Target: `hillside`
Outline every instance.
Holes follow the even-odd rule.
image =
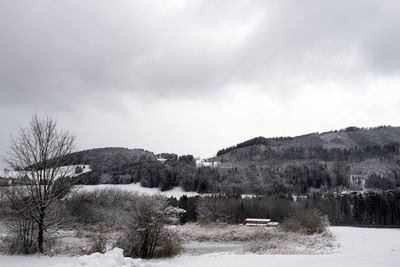
[[[364,224],[398,224],[400,217],[398,210],[400,181],[400,127],[381,127],[369,129],[361,129],[352,127],[343,130],[323,133],[316,133],[295,137],[268,138],[260,137],[241,143],[233,147],[219,151],[218,156],[204,161],[197,160],[191,155],[180,156],[169,153],[156,154],[141,149],[111,148],[94,149],[72,153],[66,157],[64,165],[76,165],[81,164],[90,165],[89,172],[80,175],[80,184],[92,185],[105,184],[114,184],[113,188],[140,188],[151,192],[164,191],[174,188],[171,192],[177,192],[181,195],[186,192],[211,193],[211,196],[219,198],[217,203],[214,198],[215,209],[226,218],[231,218],[236,223],[240,222],[245,211],[258,217],[266,217],[265,212],[278,219],[277,211],[285,210],[292,201],[318,207],[335,224],[359,223]],[[197,200],[183,198],[182,208],[191,210],[189,218],[196,218],[197,208],[192,204]],[[109,188],[109,185],[89,186],[86,188]],[[11,180],[0,179],[0,184],[7,185]]]
[[[100,165],[106,169],[112,167],[125,165],[145,161],[156,161],[156,157],[153,152],[146,151],[142,149],[131,149],[125,148],[112,147],[108,148],[100,148],[81,151],[70,154],[66,159],[67,162],[71,161],[74,163],[85,164],[96,165]]]
[[[316,133],[295,137],[264,138],[258,137],[219,151],[213,161],[220,162],[216,167],[198,167],[192,155],[181,156],[165,153],[157,155],[151,152],[140,149],[114,148],[105,148],[82,151],[71,154],[65,159],[67,164],[89,164],[93,172],[82,175],[80,184],[120,184],[139,183],[143,186],[151,188],[155,187],[166,190],[179,185],[186,191],[207,192],[217,192],[230,195],[247,194],[304,194],[317,191],[321,192],[349,190],[391,190],[400,186],[400,127],[384,126],[370,129],[351,127],[342,130],[322,133]]]
[[[370,129],[351,127],[342,130],[322,133],[316,133],[295,137],[266,138],[258,137],[219,151],[216,158],[221,161],[220,169],[235,170],[245,191],[252,192],[294,192],[303,194],[315,189],[327,191],[335,189],[336,190],[394,189],[400,185],[400,127],[384,126]]]
[[[351,127],[338,131],[332,131],[319,134],[315,133],[294,137],[286,137],[270,138],[258,137],[244,142],[231,147],[220,150],[216,154],[223,160],[247,160],[282,159],[307,158],[338,157],[340,153],[351,153],[358,150],[362,150],[368,154],[375,153],[375,150],[395,150],[400,143],[400,127],[383,126],[375,128],[363,128]],[[325,151],[323,156],[320,151]]]
[[[90,164],[92,172],[82,175],[79,183],[92,185],[99,184],[121,184],[140,183],[142,186],[151,188],[158,187],[163,191],[179,185],[181,181],[190,176],[196,171],[194,158],[190,155],[186,156],[184,155],[179,157],[175,154],[167,153],[156,155],[152,152],[141,149],[114,148],[103,148],[81,151],[70,154],[65,160],[65,164]],[[186,189],[189,191],[201,191],[197,184]]]

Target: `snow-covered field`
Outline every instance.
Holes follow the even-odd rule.
[[[91,171],[91,169],[90,165],[71,165],[67,166],[61,166],[59,172],[61,174],[65,176],[67,176],[74,177],[82,174],[87,173]],[[21,175],[21,172],[17,171],[4,170],[0,170],[0,177],[9,178],[18,178],[19,175]],[[78,174],[75,173],[75,171],[77,167],[78,167],[82,168],[82,172]],[[59,176],[55,177],[58,178]]]
[[[285,254],[289,255],[300,254],[330,254],[337,246],[335,239],[330,232],[318,233],[311,235],[307,235],[294,232],[286,232],[279,228],[257,226],[237,225],[222,223],[199,224],[195,223],[189,223],[184,225],[176,227],[177,234],[183,239],[183,243],[187,253],[196,254],[203,254],[213,252],[222,251],[226,252],[230,251],[246,253],[251,252],[259,254]]]
[[[107,184],[91,185],[87,185],[79,186],[79,191],[86,192],[92,192],[97,190],[114,189],[121,190],[129,192],[135,192],[140,194],[144,194],[151,195],[159,194],[163,195],[167,197],[174,197],[179,198],[184,195],[191,197],[199,195],[198,193],[194,192],[186,192],[180,187],[176,187],[170,190],[165,191],[161,191],[157,188],[149,188],[143,187],[138,183],[134,183],[130,184]]]
[[[217,267],[226,266],[236,267],[243,266],[297,266],[358,266],[362,267],[375,266],[400,266],[400,229],[386,229],[364,228],[342,227],[330,227],[331,232],[336,236],[336,239],[340,245],[331,254],[307,255],[263,255],[247,253],[223,252],[217,252],[199,255],[183,255],[170,259],[146,260],[123,258],[121,250],[115,249],[104,254],[93,254],[88,256],[76,257],[68,257],[28,256],[12,256],[0,255],[0,267],[20,267],[24,266],[35,267],[46,267],[50,266],[67,267],[84,266],[118,267],[122,266],[155,267],[219,266]]]
[[[132,183],[130,184],[109,184],[87,185],[79,185],[79,191],[84,192],[92,192],[97,190],[101,191],[102,190],[109,189],[113,190],[114,189],[142,194],[153,195],[160,194],[167,197],[174,197],[178,199],[184,195],[188,197],[193,197],[197,196],[206,197],[212,195],[209,193],[203,193],[191,192],[193,191],[188,192],[184,191],[180,186],[169,189],[171,190],[162,191],[158,188],[149,188],[141,186],[140,183]],[[252,198],[257,197],[257,195],[251,194],[242,194],[241,197],[244,198]]]

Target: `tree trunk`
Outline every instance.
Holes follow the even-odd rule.
[[[44,207],[41,207],[40,212],[40,216],[38,226],[39,227],[38,232],[38,248],[41,254],[42,252],[43,254],[43,244],[44,236],[43,238],[44,230],[44,220],[45,214],[44,209],[45,211]]]

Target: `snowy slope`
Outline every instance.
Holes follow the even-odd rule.
[[[82,174],[87,173],[91,171],[91,169],[90,165],[71,165],[67,166],[61,166],[60,169],[60,173],[61,173],[66,176],[75,177]],[[19,171],[14,171],[0,170],[0,177],[9,178],[19,178],[17,177],[21,174],[20,173]],[[78,174],[75,173],[75,171],[76,167],[80,167],[82,168],[82,172]]]
[[[149,188],[143,187],[138,183],[134,183],[130,184],[107,184],[91,185],[87,185],[79,186],[79,191],[94,192],[92,191],[110,189],[115,189],[142,194],[154,195],[159,194],[163,195],[167,197],[174,197],[178,198],[184,195],[191,197],[199,195],[198,193],[194,192],[187,192],[183,191],[181,187],[176,187],[170,190],[165,191],[161,191],[157,188]]]
[[[122,266],[155,267],[184,267],[191,266],[195,267],[206,266],[216,266],[220,267],[225,266],[235,267],[254,266],[294,267],[309,266],[335,266],[349,267],[353,266],[357,267],[382,266],[388,267],[393,266],[400,266],[400,229],[350,228],[352,227],[331,227],[330,229],[336,237],[341,246],[333,254],[323,255],[266,255],[246,254],[224,253],[214,253],[196,256],[185,255],[170,259],[152,260],[145,260],[125,258],[122,255],[120,250],[116,249],[105,254],[94,254],[87,256],[67,258],[68,257],[8,256],[0,255],[0,267],[20,267],[24,266],[37,267],[46,267],[50,266],[67,267],[87,266],[118,267]]]

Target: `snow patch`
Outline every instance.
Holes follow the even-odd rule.
[[[130,267],[134,266],[133,264],[134,260],[132,258],[128,258],[123,256],[123,250],[119,248],[115,248],[103,254],[99,253],[94,253],[90,255],[86,255],[79,257],[78,262],[76,263],[64,263],[56,265],[55,267],[77,267],[84,266],[89,267],[87,266],[94,267]]]
[[[61,174],[65,176],[75,177],[85,173],[91,172],[91,170],[90,165],[70,165],[66,166],[61,166],[59,172]],[[11,178],[16,179],[23,172],[19,171],[14,171],[8,170],[4,169],[6,170],[0,170],[0,177],[7,178]],[[75,173],[76,167],[80,167],[82,170],[82,172],[78,173],[79,174]],[[59,178],[58,176],[55,178]]]
[[[95,267],[99,266],[110,267],[130,266],[143,267],[150,267],[154,266],[161,267],[204,267],[202,266],[213,267],[227,266],[231,267],[250,266],[254,267],[263,266],[285,267],[290,266],[300,267],[305,266],[320,266],[333,267],[342,266],[365,267],[377,267],[375,266],[395,267],[400,266],[400,229],[383,229],[367,228],[345,227],[329,227],[330,231],[335,235],[337,240],[341,244],[340,248],[336,248],[331,254],[307,255],[262,255],[251,253],[240,254],[214,251],[213,253],[198,255],[184,255],[169,259],[156,259],[150,260],[132,259],[123,257],[122,250],[116,249],[110,251],[104,254],[96,253],[87,256],[77,257],[58,257],[39,256],[35,255],[31,256],[14,256],[0,255],[0,266],[11,267],[48,267],[52,266],[65,267]],[[197,244],[192,244],[193,248]]]
[[[180,187],[176,187],[172,189],[166,191],[162,191],[157,188],[147,188],[140,185],[140,183],[134,183],[130,184],[107,184],[91,185],[87,185],[79,186],[78,191],[85,192],[93,192],[97,190],[115,189],[124,191],[133,192],[140,193],[138,194],[155,195],[160,194],[167,197],[172,197],[179,198],[185,195],[188,197],[193,197],[199,195],[197,192],[186,192]]]

